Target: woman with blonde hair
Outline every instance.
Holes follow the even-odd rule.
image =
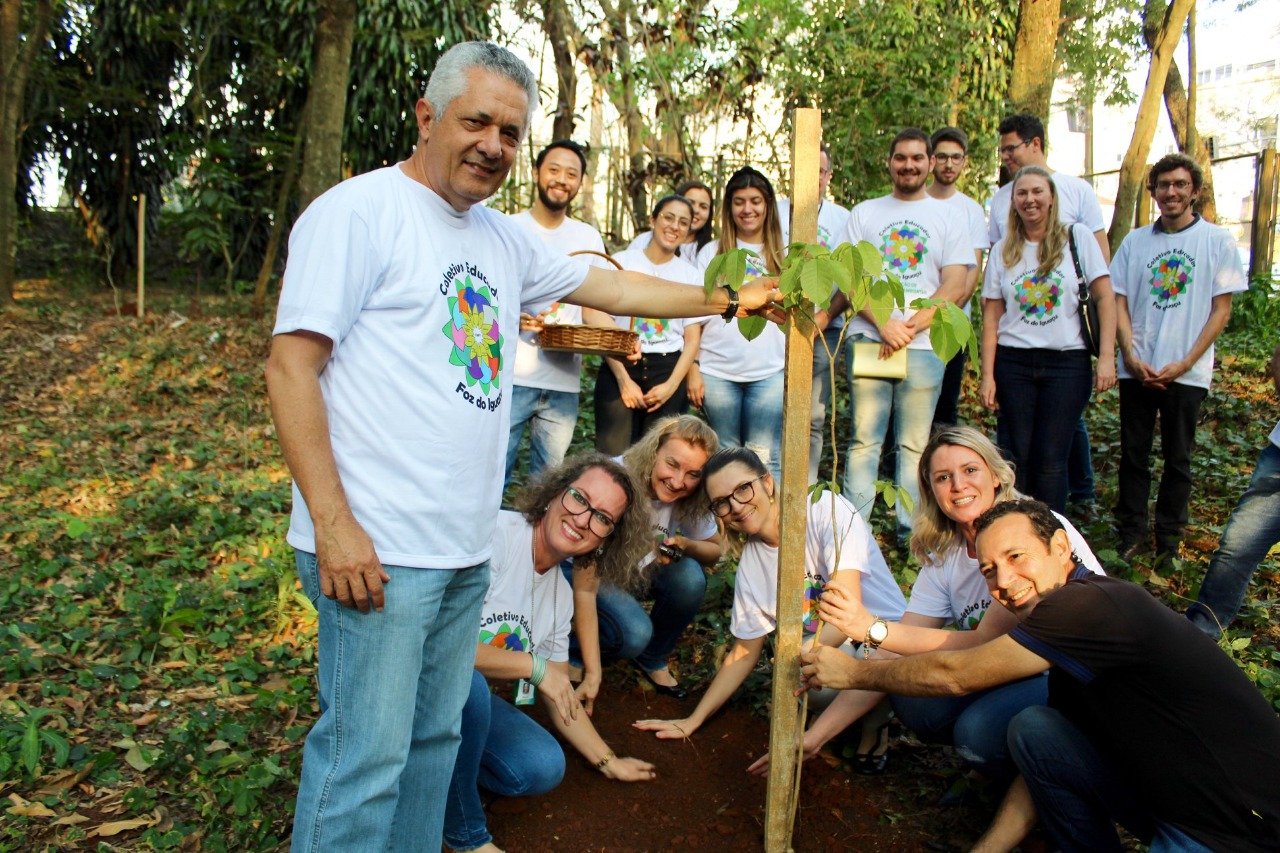
[[[712,318],[704,324],[699,363],[688,377],[689,399],[696,405],[701,405],[723,445],[749,447],[761,457],[775,477],[779,477],[779,451],[782,420],[783,378],[785,339],[778,325],[770,323],[759,336],[749,342],[740,332],[736,322]],[[742,167],[728,179],[721,206],[719,241],[706,244],[698,254],[698,267],[705,269],[714,257],[739,247],[756,253],[748,258],[747,279],[778,274],[785,250],[774,190],[767,178],[752,167]]]
[[[653,525],[649,531],[649,548],[635,563],[622,584],[588,568],[573,567],[576,637],[570,654],[583,668],[583,681],[578,695],[590,707],[599,690],[603,659],[632,659],[659,693],[683,700],[686,692],[669,670],[668,657],[701,606],[706,588],[705,568],[714,565],[722,555],[717,526],[701,499],[702,468],[719,446],[716,433],[702,420],[690,414],[661,420],[620,458],[648,501]],[[652,598],[653,607],[647,612],[637,599]]]
[[[979,397],[986,408],[999,408],[1000,433],[1015,464],[1018,489],[1063,513],[1068,497],[1067,462],[1075,429],[1092,391],[1103,392],[1116,384],[1115,350],[1115,302],[1106,261],[1092,233],[1083,224],[1064,225],[1059,219],[1057,188],[1045,168],[1027,165],[1015,174],[1006,235],[991,249],[983,285],[982,377]],[[1100,351],[1093,369],[1078,310],[1080,283],[1085,284],[1098,309]]]

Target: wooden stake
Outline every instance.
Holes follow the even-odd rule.
[[[1273,144],[1262,151],[1258,161],[1251,235],[1249,278],[1269,277],[1274,255],[1274,238],[1277,216],[1277,150]]]
[[[792,795],[799,770],[797,745],[804,725],[795,693],[799,683],[799,658],[802,640],[804,572],[808,494],[808,461],[813,355],[812,327],[807,318],[789,319],[785,325],[786,349],[780,492],[781,510],[777,605],[776,651],[773,674],[770,740],[770,765],[766,803],[765,853],[786,853],[790,848],[790,817],[794,807]],[[821,112],[816,109],[798,109],[793,113],[791,242],[817,243],[817,229]]]
[[[145,316],[145,245],[146,215],[146,193],[140,193],[138,198],[137,221],[137,272],[136,295],[136,315],[139,319]]]

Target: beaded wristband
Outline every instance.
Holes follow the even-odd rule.
[[[535,687],[540,686],[545,677],[547,661],[541,656],[535,653],[531,653],[531,657],[533,662],[530,680]]]

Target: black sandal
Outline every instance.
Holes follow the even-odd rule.
[[[889,726],[892,714],[875,730],[875,741],[871,751],[865,753],[860,751],[855,754],[852,768],[861,775],[879,775],[885,772],[888,761],[889,733]]]
[[[641,667],[637,667],[656,691],[660,694],[679,700],[687,698],[688,693],[686,689],[678,683],[674,685],[663,685],[656,682],[649,671],[645,670]]]

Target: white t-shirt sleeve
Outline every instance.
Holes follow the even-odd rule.
[[[1109,276],[1110,272],[1100,247],[1092,232],[1088,231],[1087,227],[1079,224],[1070,226],[1075,237],[1078,254],[1085,281],[1087,286],[1103,276]],[[1070,268],[1074,275],[1074,265]],[[1071,252],[1069,246],[1066,251]]]
[[[730,632],[734,637],[745,640],[757,638],[771,633],[776,626],[776,569],[777,551],[749,541],[744,547],[740,558],[735,583]],[[771,558],[774,564],[771,570],[767,563]]]
[[[938,563],[931,563],[922,567],[912,588],[906,611],[928,617],[945,619],[950,622],[954,620],[949,593],[946,583],[947,575],[943,565]]]

